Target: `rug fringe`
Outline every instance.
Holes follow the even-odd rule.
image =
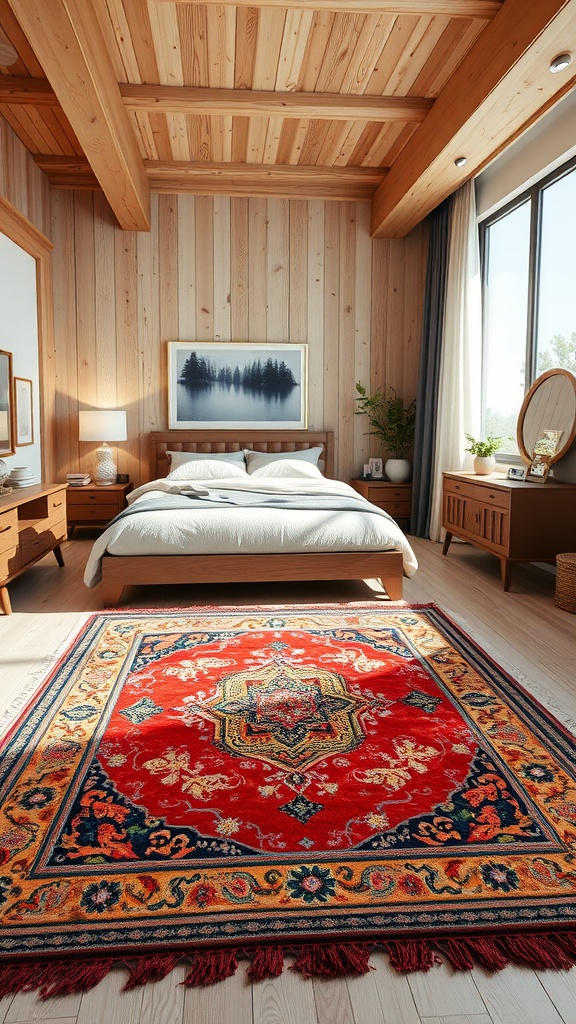
[[[283,972],[284,960],[284,951],[282,947],[270,946],[264,946],[248,951],[251,956],[251,965],[247,972],[247,975],[250,981],[259,981],[280,976]]]
[[[428,971],[437,960],[434,950],[430,942],[425,939],[419,939],[401,940],[385,940],[383,944],[388,951],[390,963],[398,972],[405,973],[416,971]]]
[[[54,997],[85,992],[96,986],[109,972],[115,962],[114,957],[82,961],[66,960],[48,962],[17,964],[4,964],[0,969],[0,998],[18,993],[38,991],[39,998],[45,1000]]]
[[[161,980],[171,973],[181,958],[180,954],[165,955],[158,954],[140,957],[127,964],[131,975],[122,990],[127,991],[147,983]]]
[[[197,952],[194,957],[191,969],[183,983],[187,987],[206,986],[223,980],[235,974],[238,967],[238,949],[212,949]]]
[[[371,969],[369,963],[370,945],[366,943],[332,943],[330,944],[307,945],[300,948],[296,960],[290,969],[298,971],[306,978],[317,976],[336,977],[340,976],[365,974]]]

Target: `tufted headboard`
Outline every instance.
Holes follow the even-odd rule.
[[[169,471],[169,461],[166,451],[179,451],[205,453],[237,451],[246,448],[270,453],[297,451],[322,445],[324,450],[320,458],[320,468],[326,477],[332,478],[334,471],[334,439],[332,431],[282,430],[174,430],[150,433],[150,480],[165,477]]]

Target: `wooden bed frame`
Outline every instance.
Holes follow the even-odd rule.
[[[105,606],[117,606],[124,587],[130,585],[148,586],[152,585],[205,583],[358,579],[379,578],[390,600],[402,600],[403,557],[400,551],[345,552],[268,554],[115,556],[106,554],[102,560],[102,601]],[[303,450],[321,445],[324,450],[320,459],[320,466],[325,476],[332,478],[334,468],[333,433],[325,431],[287,430],[277,431],[242,430],[235,431],[171,430],[150,434],[150,480],[165,477],[169,471],[168,451],[211,453],[239,450],[245,448],[271,453]]]

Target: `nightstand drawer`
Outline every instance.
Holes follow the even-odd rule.
[[[16,509],[12,509],[0,514],[0,552],[8,551],[18,545],[18,517]]]
[[[94,522],[109,521],[115,517],[119,510],[117,496],[114,504],[95,503],[87,504],[68,504],[67,517],[70,524],[85,522],[85,523]]]
[[[411,514],[411,502],[406,500],[400,501],[390,501],[387,499],[377,504],[393,518],[408,518]]]
[[[67,503],[70,511],[70,506],[81,506],[84,508],[91,506],[102,506],[104,505],[118,507],[119,503],[123,503],[123,494],[116,490],[109,490],[105,487],[101,487],[97,489],[89,489],[82,487],[69,487],[67,491]],[[109,514],[109,508],[106,514]]]

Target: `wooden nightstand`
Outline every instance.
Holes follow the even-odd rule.
[[[95,526],[104,528],[126,505],[126,496],[132,489],[132,483],[106,485],[104,486],[90,485],[79,487],[67,486],[67,517],[69,536],[72,536],[75,526]]]
[[[349,482],[353,488],[373,504],[385,510],[393,518],[403,530],[407,530],[410,524],[412,493],[412,483],[395,484],[388,481],[376,480],[353,479]]]

